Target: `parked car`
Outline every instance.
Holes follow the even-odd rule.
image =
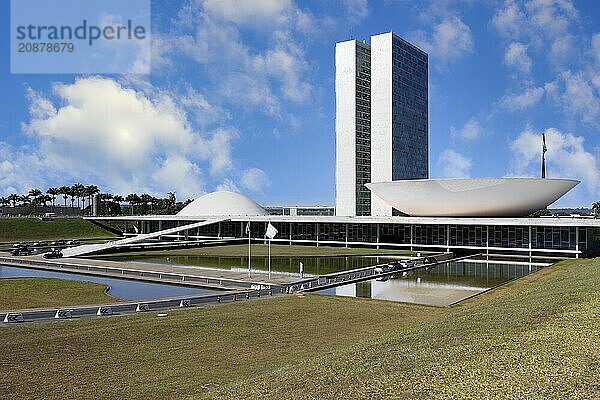
[[[66,245],[71,246],[77,246],[81,244],[82,243],[78,240],[70,240],[66,242]]]
[[[376,266],[374,270],[375,274],[380,274],[390,272],[394,270],[394,268],[392,265],[388,264],[384,264]]]
[[[27,247],[31,244],[28,242],[20,242],[12,245],[13,248],[22,248]]]
[[[44,254],[43,257],[43,258],[48,259],[55,259],[60,258],[63,256],[61,251],[58,249],[52,249],[51,251]]]
[[[17,248],[16,248],[11,251],[11,255],[16,256],[32,255],[33,250],[27,247],[19,247]]]
[[[36,247],[46,247],[48,246],[48,242],[46,241],[39,241],[35,243],[31,246]]]
[[[58,240],[51,242],[51,245],[54,246],[62,246],[66,245],[66,241],[64,240]]]

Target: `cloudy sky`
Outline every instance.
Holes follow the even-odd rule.
[[[77,182],[96,185],[111,193],[145,192],[163,196],[169,191],[176,191],[179,200],[222,188],[239,191],[264,204],[335,204],[334,43],[352,38],[368,41],[372,34],[393,31],[430,53],[430,177],[540,176],[540,134],[545,131],[548,145],[548,177],[579,178],[583,183],[559,202],[557,206],[587,206],[600,198],[600,3],[593,1],[547,0],[512,1],[476,0],[395,1],[339,0],[294,1],[288,0],[171,0],[152,2],[152,73],[148,75],[11,75],[9,58],[9,1],[0,2],[0,190],[0,195]]]

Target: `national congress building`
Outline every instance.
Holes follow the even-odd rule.
[[[335,48],[336,126],[336,215],[319,215],[321,211],[314,209],[303,215],[296,209],[276,215],[239,193],[223,192],[210,193],[195,200],[176,215],[89,217],[97,223],[108,226],[128,237],[112,243],[74,247],[62,251],[66,257],[174,241],[184,244],[207,241],[233,242],[248,239],[247,226],[253,240],[263,240],[267,224],[271,223],[279,232],[275,242],[317,245],[385,247],[522,256],[527,258],[578,257],[600,246],[600,221],[592,218],[531,218],[526,215],[548,206],[580,182],[568,179],[507,178],[467,179],[428,179],[428,55],[392,32],[371,36],[370,44],[354,40],[337,43]]]

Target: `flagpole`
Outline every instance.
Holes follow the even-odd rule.
[[[542,169],[541,174],[542,172],[542,178],[545,179],[546,177],[546,169],[545,154],[547,150],[545,139],[545,133],[543,133],[542,136],[543,141],[542,152]]]
[[[250,222],[248,222],[248,230],[247,228],[248,234],[248,276],[251,277],[251,232],[249,226],[250,226]]]
[[[269,281],[271,278],[271,239],[269,239],[268,250],[268,273]]]

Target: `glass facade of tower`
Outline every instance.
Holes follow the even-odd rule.
[[[367,216],[371,214],[371,194],[365,184],[371,182],[371,68],[371,63],[370,48],[366,45],[356,41],[356,139],[356,216]]]
[[[397,36],[392,34],[392,67],[392,179],[396,180],[428,178],[428,55]]]

